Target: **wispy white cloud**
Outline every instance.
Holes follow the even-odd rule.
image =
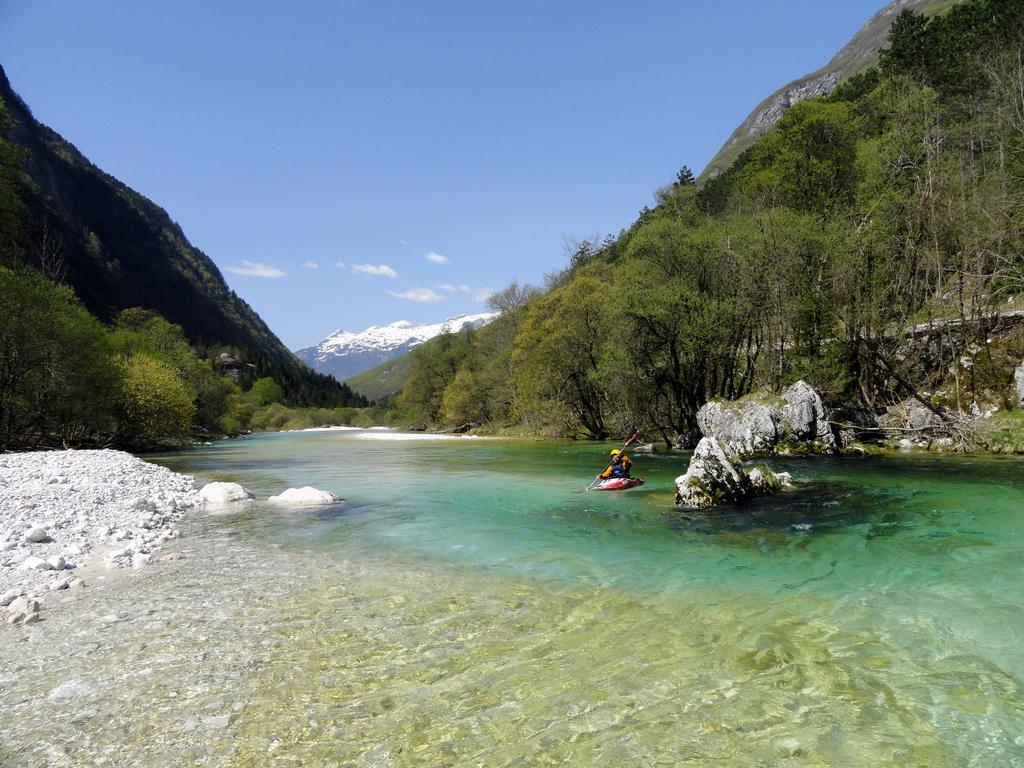
[[[347,268],[347,264],[345,262],[341,261],[337,261],[334,263],[336,267],[340,269],[344,269]]]
[[[404,246],[408,246],[409,243],[406,241],[402,239],[399,239],[399,243]]]
[[[443,283],[436,286],[440,289],[447,292],[453,292],[457,290],[455,286],[451,284],[447,283]]]
[[[444,297],[438,294],[431,289],[427,288],[413,288],[403,292],[388,291],[389,295],[400,299],[423,303],[428,303],[444,301]]]
[[[379,276],[383,276],[392,279],[397,278],[398,274],[394,269],[389,266],[383,264],[377,265],[367,264],[356,264],[351,266],[352,272],[362,273]]]
[[[486,288],[474,288],[464,284],[460,284],[457,289],[459,291],[470,296],[475,301],[482,303],[488,301],[486,300],[496,292],[492,289]]]
[[[306,261],[308,262],[304,262],[302,266],[307,269],[314,270],[319,269],[319,263],[311,261]]]
[[[286,276],[285,272],[272,266],[257,262],[253,262],[246,260],[242,260],[241,266],[233,266],[225,267],[226,271],[236,274],[255,277],[266,278],[281,278]]]
[[[433,263],[441,265],[445,265],[449,263],[448,258],[436,252],[431,251],[424,254],[425,259]]]

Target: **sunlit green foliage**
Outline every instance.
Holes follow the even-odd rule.
[[[12,444],[33,446],[88,441],[110,433],[112,426],[112,407],[117,395],[117,376],[111,365],[111,347],[106,329],[81,306],[68,288],[55,285],[36,272],[27,269],[13,270],[0,267],[0,447]]]
[[[190,435],[195,408],[192,395],[185,383],[170,364],[143,352],[133,352],[121,362],[122,381],[118,409],[118,433],[121,444],[134,448],[149,449],[181,444]]]
[[[280,403],[284,397],[284,391],[276,381],[270,377],[264,377],[254,382],[248,393],[249,400],[256,406],[265,406],[274,403]]]

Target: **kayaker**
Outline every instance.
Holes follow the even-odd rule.
[[[622,450],[617,449],[610,451],[611,459],[611,463],[600,476],[602,479],[617,478],[629,478],[632,464],[631,460]]]

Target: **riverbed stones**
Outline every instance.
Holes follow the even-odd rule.
[[[343,500],[331,492],[319,490],[309,486],[300,488],[290,488],[278,495],[269,497],[267,502],[285,506],[313,506],[333,504]]]
[[[8,608],[8,614],[7,619],[9,624],[23,624],[30,623],[37,620],[40,608],[40,603],[36,600],[27,596],[22,596],[11,602]]]
[[[228,504],[255,498],[254,494],[239,484],[228,482],[213,482],[204,486],[198,493],[201,503],[212,506]]]
[[[40,543],[49,541],[50,539],[49,533],[44,528],[38,527],[32,527],[24,535],[24,540],[29,543]]]
[[[54,570],[54,566],[48,560],[35,556],[27,556],[22,562],[20,567],[24,570],[29,571],[33,570],[38,571]]]
[[[186,511],[199,500],[193,479],[119,451],[105,450],[74,450],[0,454],[0,551],[0,594],[6,599],[10,593],[47,594],[52,584],[71,587],[85,583],[71,577],[71,568],[104,563],[106,553],[127,548],[113,565],[124,567],[147,562],[148,555],[177,534],[176,525]]]

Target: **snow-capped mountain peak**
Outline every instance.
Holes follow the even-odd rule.
[[[495,317],[494,312],[471,315],[457,315],[438,323],[415,325],[403,319],[386,325],[372,326],[360,332],[352,332],[339,329],[317,344],[297,351],[296,355],[316,370],[343,380],[369,369],[385,361],[399,356],[445,331],[457,332],[468,326],[476,328],[486,324]]]

